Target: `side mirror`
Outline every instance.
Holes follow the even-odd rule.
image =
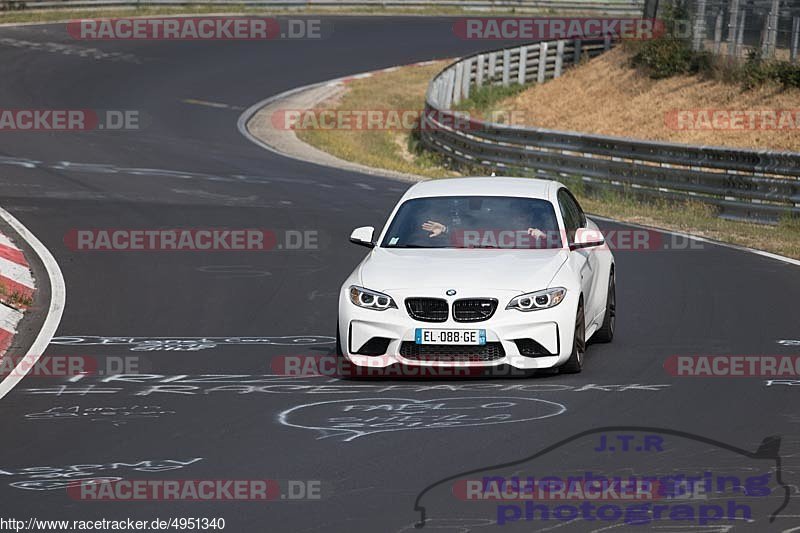
[[[570,250],[601,246],[605,243],[602,233],[598,230],[587,228],[578,228],[575,233],[573,243],[570,244]]]
[[[376,244],[373,240],[374,231],[374,227],[370,226],[365,226],[354,229],[350,237],[350,242],[356,244],[372,248],[374,248]]]

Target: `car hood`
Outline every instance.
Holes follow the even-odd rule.
[[[473,288],[524,291],[546,288],[568,257],[568,253],[563,249],[534,250],[526,249],[515,250],[501,249],[397,249],[375,248],[360,266],[359,277],[363,286],[375,290],[438,288]]]

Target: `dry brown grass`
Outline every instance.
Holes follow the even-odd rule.
[[[663,202],[645,203],[629,198],[612,195],[601,197],[588,196],[578,193],[578,197],[583,208],[588,212],[621,221],[687,233],[722,242],[763,250],[785,256],[800,259],[800,222],[785,220],[774,226],[727,220],[716,216],[713,208],[704,204],[690,202],[678,204]]]
[[[409,150],[409,144],[413,144],[412,131],[403,129],[344,129],[309,129],[296,131],[299,138],[305,142],[345,160],[377,168],[432,177],[438,177],[454,174],[440,167],[434,158],[417,156]],[[424,97],[429,80],[446,65],[448,61],[439,61],[432,64],[406,66],[390,72],[377,73],[370,77],[348,81],[346,92],[321,104],[318,108],[344,110],[368,110],[419,111],[420,115],[424,106]]]
[[[522,111],[523,120],[529,125],[547,128],[693,144],[800,151],[800,123],[793,129],[772,130],[708,131],[679,130],[667,125],[664,115],[671,111],[693,109],[778,110],[800,110],[800,89],[785,90],[772,86],[746,91],[739,86],[692,76],[682,76],[661,80],[654,80],[628,66],[629,52],[622,46],[569,71],[561,78],[533,87],[517,96],[503,100],[496,106],[503,111]]]
[[[642,203],[631,198],[611,194],[595,197],[584,194],[581,187],[572,188],[588,212],[624,221],[690,233],[724,242],[753,247],[800,259],[800,223],[786,221],[775,227],[724,220],[717,217],[712,208],[701,204]],[[410,131],[367,130],[356,131],[340,130],[306,130],[297,132],[302,140],[342,158],[371,166],[432,177],[453,176],[455,172],[442,168],[438,159],[427,154],[419,155],[408,150]],[[338,109],[421,109],[427,82],[445,63],[425,67],[411,66],[350,82],[346,92],[327,102],[323,106]],[[606,97],[593,93],[590,105],[580,106],[587,110]],[[570,107],[557,111],[548,108],[547,113],[564,113],[575,108],[575,101],[571,100]],[[535,91],[545,90],[551,84],[560,83],[562,78],[539,87]],[[592,130],[588,125],[574,127]],[[629,128],[620,134],[632,134]],[[564,125],[551,124],[560,128]]]

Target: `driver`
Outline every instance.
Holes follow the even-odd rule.
[[[519,230],[524,232],[535,239],[542,239],[547,237],[546,232],[539,228],[542,226],[538,210],[531,210],[526,201],[517,199],[512,199],[508,207],[507,213],[509,216],[508,227],[513,228],[528,228],[525,230]],[[420,229],[429,233],[428,238],[435,238],[447,234],[450,228],[446,225],[430,218],[421,224]]]

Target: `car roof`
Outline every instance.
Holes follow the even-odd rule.
[[[404,194],[404,199],[427,197],[456,196],[504,196],[549,199],[551,189],[562,185],[557,181],[529,178],[505,177],[465,177],[463,178],[446,178],[424,181],[413,186]]]

